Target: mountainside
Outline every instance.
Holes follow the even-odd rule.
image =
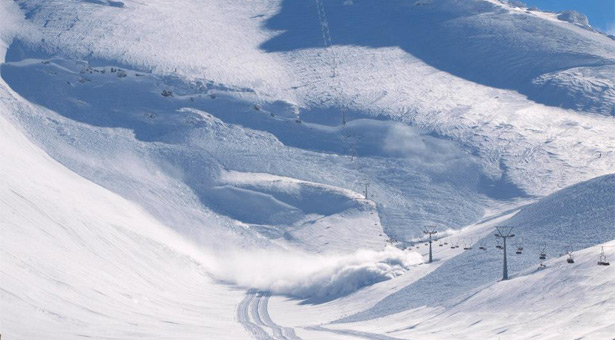
[[[0,2],[0,156],[7,161],[0,163],[0,272],[0,328],[9,338],[218,338],[222,339],[371,338],[524,338],[546,336],[605,338],[615,326],[599,312],[613,310],[612,270],[593,264],[600,243],[612,258],[615,215],[615,40],[589,27],[578,15],[530,10],[514,2],[490,0],[316,0],[201,1],[19,0]],[[509,262],[513,280],[499,283],[501,252],[494,247],[494,228],[505,223],[517,232]],[[423,227],[437,225],[436,261],[428,264]],[[524,303],[545,304],[535,315],[550,325],[539,325],[522,307]],[[560,255],[572,250],[579,256],[579,263],[568,267]],[[548,253],[547,270],[535,271],[543,247]],[[496,318],[519,320],[519,325],[496,326]],[[526,287],[542,283],[547,287],[538,293]],[[563,305],[575,303],[582,315]],[[32,315],[36,328],[24,323]]]

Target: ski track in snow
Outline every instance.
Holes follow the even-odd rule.
[[[256,297],[254,293],[249,291],[246,295],[244,299],[239,303],[237,310],[237,314],[238,322],[256,339],[272,339],[266,331],[258,325],[250,321],[250,306],[254,301]]]
[[[300,340],[301,338],[296,335],[294,329],[280,326],[273,322],[267,310],[270,293],[266,292],[259,292],[255,290],[248,290],[244,298],[237,307],[237,314],[238,322],[256,339],[270,339],[293,340]],[[266,331],[264,327],[271,329],[273,337]]]

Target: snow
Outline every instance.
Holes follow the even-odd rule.
[[[413,266],[423,262],[419,253],[403,251],[389,245],[383,251],[361,250],[351,254],[334,256],[328,255],[315,255],[295,253],[277,253],[269,251],[264,251],[239,254],[229,254],[229,258],[223,261],[224,268],[212,269],[215,276],[221,279],[247,288],[251,288],[300,299],[304,299],[309,302],[318,302],[327,301],[347,295],[362,287],[401,276]]]
[[[472,251],[435,246],[435,263],[416,266],[405,275],[382,284],[367,288],[352,295],[320,305],[306,306],[291,300],[276,298],[270,301],[272,318],[283,325],[302,329],[296,333],[307,338],[328,335],[332,338],[341,335],[375,338],[411,338],[448,339],[452,337],[461,339],[488,338],[516,339],[538,337],[552,339],[585,337],[607,340],[615,328],[613,320],[615,281],[615,274],[609,267],[597,266],[602,248],[610,260],[615,254],[615,219],[614,174],[575,185],[547,197],[518,211],[505,213],[459,231],[443,240],[454,243],[472,238],[475,243]],[[494,248],[494,228],[498,225],[512,225],[517,238],[523,238],[524,255],[515,255],[515,238],[508,244],[510,280],[501,282],[501,251]],[[538,261],[538,250],[540,242],[548,242],[547,261]],[[566,262],[568,250],[573,251],[574,265]],[[480,244],[488,246],[486,252],[478,249]],[[539,268],[540,262],[547,266],[544,270]],[[584,222],[584,228],[579,228],[579,220]],[[358,315],[352,315],[361,309],[366,310]]]
[[[575,252],[575,263],[571,265],[562,257],[546,261],[546,269],[538,270],[534,267],[520,273],[512,280],[492,283],[456,299],[453,306],[449,309],[425,307],[415,309],[385,318],[376,319],[368,323],[331,325],[330,329],[353,329],[369,333],[384,334],[393,338],[466,339],[485,338],[518,339],[538,338],[545,339],[574,339],[578,338],[605,339],[611,338],[615,331],[615,323],[612,317],[615,306],[613,298],[615,274],[611,268],[595,265],[602,246],[610,257],[615,256],[615,242],[610,242]]]
[[[0,190],[0,311],[0,329],[9,338],[213,338],[217,339],[410,338],[606,338],[614,333],[612,268],[595,266],[600,245],[613,258],[615,223],[615,151],[614,90],[615,41],[583,25],[582,17],[562,22],[557,14],[528,10],[522,5],[494,0],[356,1],[323,1],[332,44],[324,49],[315,3],[284,0],[237,1],[23,0],[0,3],[0,155]],[[523,245],[525,254],[510,254],[511,281],[501,281],[501,252],[494,247],[494,227],[504,224],[516,227],[510,249]],[[428,265],[423,226],[438,224],[442,239],[434,242],[435,261]],[[537,270],[539,249],[546,243],[546,269]],[[564,253],[573,249],[576,263],[566,264]]]
[[[228,287],[217,285],[203,267],[204,259],[194,247],[147,214],[138,206],[99,186],[76,175],[53,160],[30,142],[4,118],[6,107],[3,102],[0,107],[0,157],[6,161],[0,163],[0,263],[1,286],[0,293],[0,326],[4,337],[15,339],[103,337],[121,339],[133,339],[146,337],[173,338],[195,338],[203,331],[218,339],[237,339],[247,335],[233,320],[234,307],[241,300],[241,293]]]

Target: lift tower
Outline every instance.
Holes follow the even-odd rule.
[[[497,226],[496,228],[498,232],[495,234],[496,238],[502,238],[503,240],[503,276],[502,280],[506,280],[508,279],[507,256],[507,251],[506,244],[507,238],[510,238],[515,236],[512,232],[513,227],[501,226]]]
[[[432,263],[433,259],[432,254],[432,235],[437,234],[436,227],[437,226],[425,226],[424,230],[424,234],[429,235],[429,259],[428,263]]]

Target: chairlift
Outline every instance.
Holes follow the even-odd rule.
[[[499,238],[497,238],[496,241],[496,248],[502,250],[503,248],[503,247]]]
[[[598,265],[607,266],[611,265],[610,264],[607,260],[606,254],[604,252],[604,247],[601,247],[601,250],[600,259],[598,263]]]
[[[523,240],[524,239],[520,238],[515,242],[517,248],[516,250],[516,254],[519,255],[521,255],[524,249],[522,245]]]
[[[465,238],[463,242],[464,242],[464,246],[463,250],[472,250],[472,245],[471,247],[472,240],[470,237],[469,245],[467,244]]]
[[[546,245],[544,242],[540,247],[540,252],[539,259],[544,260],[546,259],[546,255],[545,248],[546,250]]]
[[[483,245],[482,245],[478,247],[480,248],[478,249],[485,251],[488,249]]]
[[[572,264],[574,263],[574,261],[573,257],[572,252],[568,252],[568,254],[567,263]]]
[[[442,241],[440,239],[439,241],[439,247],[442,247],[443,245]]]

